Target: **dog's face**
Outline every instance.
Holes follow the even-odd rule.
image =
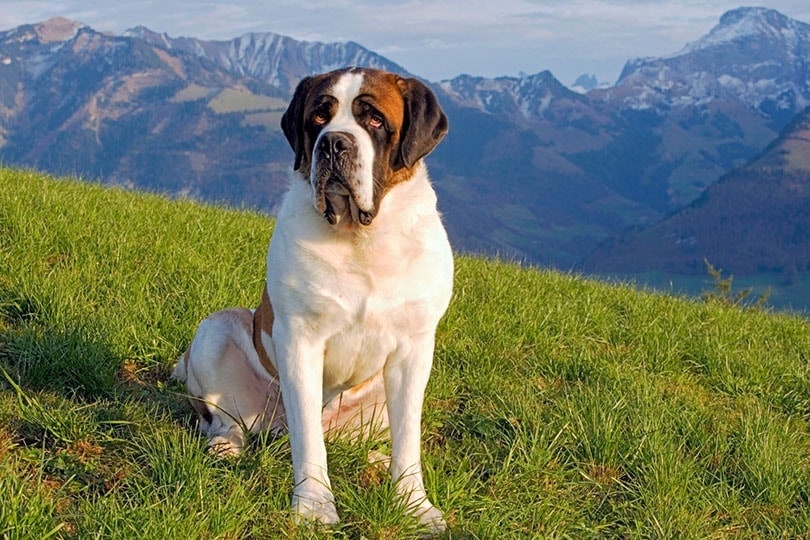
[[[283,132],[296,154],[294,167],[312,187],[314,207],[330,224],[351,223],[369,225],[377,214],[383,196],[394,185],[410,178],[413,166],[433,149],[447,132],[448,122],[434,94],[420,81],[377,70],[353,68],[302,79],[281,122]]]

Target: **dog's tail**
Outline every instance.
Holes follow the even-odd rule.
[[[182,382],[185,382],[187,378],[187,367],[189,360],[190,351],[191,347],[189,346],[182,355],[178,358],[177,363],[172,374],[172,378]]]

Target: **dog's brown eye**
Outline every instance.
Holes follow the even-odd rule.
[[[325,125],[327,122],[327,118],[324,114],[320,113],[317,113],[313,118],[313,123],[320,126]]]
[[[384,122],[383,117],[378,114],[372,114],[369,121],[369,124],[371,127],[378,128],[382,127]]]

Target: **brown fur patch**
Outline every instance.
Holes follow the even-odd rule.
[[[405,118],[405,100],[399,84],[401,77],[394,74],[368,70],[364,72],[363,84],[360,93],[383,114],[391,126],[392,132],[390,146],[391,151],[395,151],[399,144]],[[383,181],[381,197],[385,195],[392,187],[411,178],[413,174],[413,169],[405,168],[394,171],[389,165],[386,169],[385,177]],[[386,160],[390,161],[390,156],[384,156]]]
[[[278,378],[278,373],[275,367],[272,363],[262,342],[262,331],[272,336],[272,328],[274,320],[274,315],[272,306],[265,283],[263,290],[261,302],[254,313],[253,320],[253,331],[252,335],[254,347],[258,353],[260,361],[271,377]]]
[[[396,171],[391,172],[387,179],[386,184],[384,188],[383,194],[387,193],[391,188],[398,184],[407,181],[413,176],[414,168],[403,168]]]
[[[366,97],[386,118],[394,132],[396,138],[401,133],[405,112],[405,104],[403,96],[397,82],[401,78],[395,74],[370,71],[364,71],[363,84],[359,94]],[[397,139],[391,141],[396,145]]]

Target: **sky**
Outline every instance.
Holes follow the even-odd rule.
[[[724,12],[747,4],[718,0],[435,0],[243,0],[237,1],[197,0],[0,0],[0,31],[58,16],[80,21],[97,30],[117,33],[138,25],[176,37],[228,40],[249,32],[273,32],[308,41],[335,42],[353,41],[390,59],[412,73],[435,82],[463,74],[491,77],[549,70],[563,83],[571,85],[579,74],[595,74],[600,82],[614,83],[629,58],[672,54],[710,31]],[[810,0],[775,0],[765,6],[810,24]]]

